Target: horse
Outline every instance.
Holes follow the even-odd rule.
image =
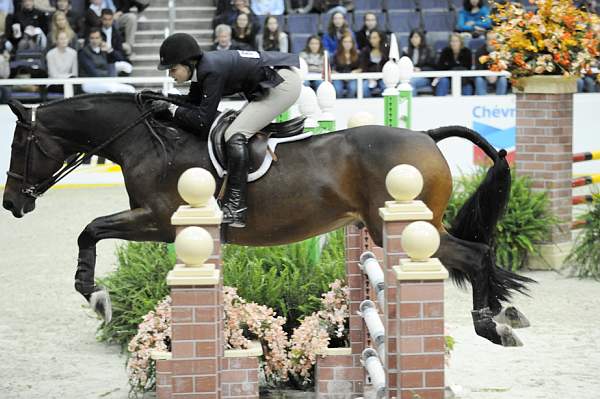
[[[277,149],[279,159],[262,178],[248,185],[247,226],[242,229],[226,228],[225,242],[251,246],[266,246],[292,243],[354,223],[364,224],[376,245],[382,246],[382,223],[377,210],[390,198],[384,182],[387,172],[398,164],[411,164],[422,172],[424,184],[419,198],[433,211],[432,224],[440,231],[441,243],[436,254],[459,285],[470,282],[473,290],[473,322],[476,333],[496,344],[506,346],[522,345],[512,328],[528,327],[529,321],[515,307],[502,307],[515,292],[526,293],[530,279],[502,269],[496,265],[493,249],[493,231],[506,206],[510,187],[510,170],[503,150],[497,151],[475,131],[460,126],[444,127],[424,132],[375,125],[351,128],[281,145]],[[3,198],[3,207],[19,218],[35,209],[36,198],[64,175],[64,164],[75,167],[74,159],[85,153],[101,156],[121,166],[131,209],[94,219],[84,228],[77,240],[79,253],[74,287],[108,323],[111,315],[109,292],[95,284],[96,243],[101,240],[112,238],[135,241],[173,242],[176,234],[169,218],[183,202],[177,192],[177,180],[188,168],[201,167],[211,172],[217,181],[217,192],[222,181],[209,160],[206,138],[156,121],[140,100],[140,94],[91,94],[45,103],[33,110],[13,100],[8,104],[18,119],[14,132],[9,170]],[[463,137],[480,147],[493,161],[484,180],[447,230],[441,221],[452,190],[452,178],[449,167],[436,142],[448,137]],[[153,126],[164,126],[158,134]]]

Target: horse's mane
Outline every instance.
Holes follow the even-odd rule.
[[[164,100],[179,105],[190,105],[178,97],[164,96],[160,93],[152,92],[141,92],[139,93],[99,93],[83,94],[67,98],[54,100],[40,105],[38,108],[50,108],[55,106],[70,105],[75,102],[83,101],[87,100],[92,101],[101,99],[118,100],[126,100],[135,104],[136,102],[141,101],[142,104],[152,100]]]

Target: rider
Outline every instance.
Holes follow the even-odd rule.
[[[299,67],[299,59],[297,55],[277,52],[230,50],[203,52],[193,37],[184,33],[176,33],[165,39],[160,48],[160,62],[158,69],[169,70],[169,74],[178,84],[191,80],[190,91],[185,100],[196,107],[179,107],[164,100],[155,100],[152,105],[155,112],[163,112],[169,110],[174,120],[179,124],[203,135],[207,134],[217,114],[217,106],[224,95],[243,94],[248,101],[238,116],[225,132],[228,180],[222,208],[223,212],[223,223],[236,227],[245,227],[246,195],[246,186],[248,171],[248,156],[247,143],[252,136],[267,125],[278,115],[294,104],[300,94],[302,82],[300,76],[292,67]]]

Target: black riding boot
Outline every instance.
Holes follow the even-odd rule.
[[[247,146],[248,140],[243,134],[237,133],[228,140],[226,144],[228,174],[226,190],[222,205],[223,217],[223,224],[228,224],[232,227],[241,228],[245,227],[245,213],[247,208],[246,203],[248,166],[249,158]]]

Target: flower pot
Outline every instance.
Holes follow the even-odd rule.
[[[513,86],[515,93],[546,94],[554,94],[577,93],[577,82],[578,78],[574,76],[550,75],[535,75],[517,79],[517,83]]]

